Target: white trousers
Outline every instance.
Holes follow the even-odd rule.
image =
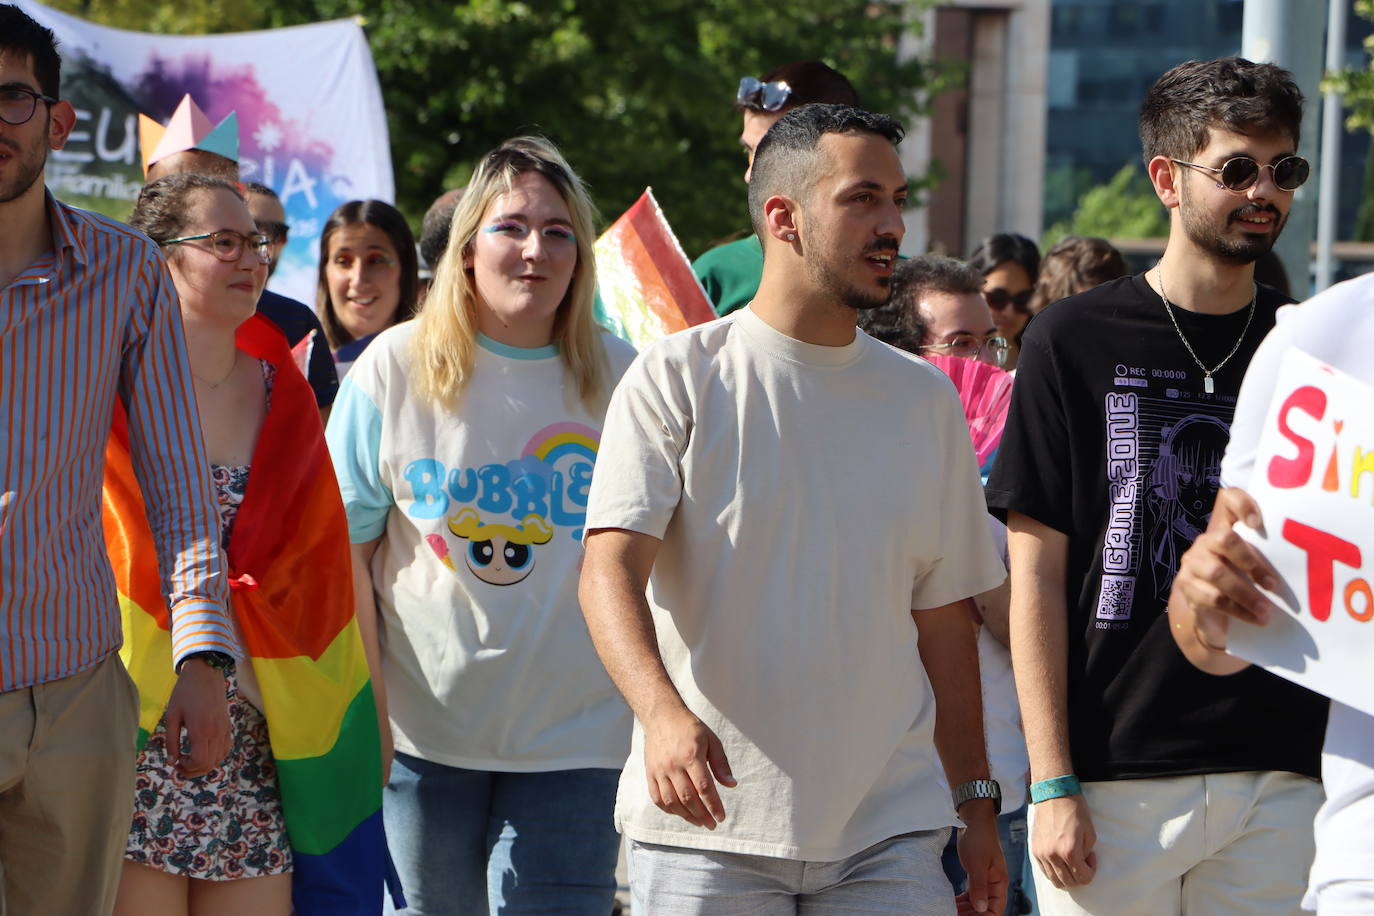
[[[1054,887],[1031,855],[1039,911],[1047,916],[1290,916],[1298,914],[1314,852],[1312,822],[1323,797],[1320,782],[1291,773],[1264,771],[1083,783],[1083,791],[1096,833],[1097,870],[1091,884],[1063,890]],[[1030,806],[1030,835],[1034,837],[1035,805]]]

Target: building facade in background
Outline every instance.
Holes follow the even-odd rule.
[[[909,52],[962,63],[968,73],[963,87],[940,94],[934,101],[931,116],[914,124],[903,151],[910,174],[933,173],[935,186],[924,193],[926,207],[910,212],[904,251],[965,255],[987,234],[1011,230],[1040,240],[1047,227],[1070,220],[1083,193],[1107,183],[1126,166],[1135,166],[1143,189],[1145,180],[1136,123],[1140,100],[1157,77],[1184,60],[1212,58],[1240,53],[1245,0],[954,0],[926,13],[925,34],[909,43]],[[1337,239],[1353,240],[1357,213],[1365,193],[1365,166],[1371,143],[1368,131],[1343,131]],[[1374,23],[1349,13],[1346,40],[1346,66],[1365,67],[1364,39],[1374,31]],[[1368,254],[1340,244],[1341,278],[1369,269]],[[1326,0],[1303,0],[1324,22]],[[1142,260],[1153,260],[1149,244],[1140,247]],[[1308,102],[1319,110],[1319,97]]]

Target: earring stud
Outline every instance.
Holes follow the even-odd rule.
[[[787,233],[787,240],[790,242],[796,242],[796,235],[793,233]]]

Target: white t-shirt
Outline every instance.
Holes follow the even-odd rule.
[[[380,538],[371,568],[382,632],[383,668],[396,749],[448,766],[500,771],[541,771],[594,767],[622,767],[628,746],[630,714],[594,652],[576,596],[585,508],[603,418],[590,414],[578,399],[554,347],[520,350],[481,338],[472,378],[452,410],[414,395],[408,382],[408,343],[416,325],[408,322],[385,331],[364,351],[340,387],[326,432],[355,544]],[[613,385],[633,358],[633,348],[606,333],[603,339]]]
[[[936,608],[994,586],[1006,575],[988,535],[978,474],[960,404],[948,378],[931,366],[859,333],[847,347],[810,346],[779,333],[747,309],[654,343],[631,367],[613,396],[588,510],[588,528],[623,528],[662,538],[648,594],[664,664],[683,700],[721,739],[739,787],[721,791],[728,818],[712,832],[658,810],[647,796],[640,724],[620,784],[616,820],[625,835],[643,842],[806,860],[838,860],[892,836],[957,823],[933,741],[934,700],[919,658],[911,609]]]
[[[1277,325],[1258,350],[1247,371],[1237,405],[1229,444],[1222,467],[1222,485],[1245,488],[1251,478],[1263,422],[1273,395],[1274,384],[1282,358],[1293,347],[1357,378],[1374,383],[1374,362],[1369,355],[1374,344],[1374,273],[1334,286],[1300,306],[1285,307],[1278,312]],[[1321,888],[1338,881],[1374,881],[1374,717],[1337,702],[1332,702],[1322,759],[1322,779],[1327,799],[1316,817],[1316,853],[1304,907],[1314,910]],[[1285,736],[1276,734],[1272,740],[1283,741]]]

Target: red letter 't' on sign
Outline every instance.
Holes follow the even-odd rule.
[[[1357,545],[1310,526],[1289,519],[1284,522],[1282,533],[1284,538],[1307,553],[1308,604],[1313,618],[1319,621],[1326,621],[1330,615],[1334,586],[1334,564],[1338,562],[1353,568],[1359,568],[1362,562],[1361,551]]]
[[[1278,416],[1279,432],[1298,448],[1298,456],[1292,459],[1276,456],[1271,459],[1268,469],[1268,481],[1277,488],[1289,489],[1303,486],[1309,479],[1313,468],[1315,447],[1312,442],[1298,435],[1289,425],[1288,418],[1290,410],[1299,409],[1319,420],[1323,417],[1327,399],[1325,393],[1320,389],[1310,385],[1305,385],[1293,391],[1284,402]]]

